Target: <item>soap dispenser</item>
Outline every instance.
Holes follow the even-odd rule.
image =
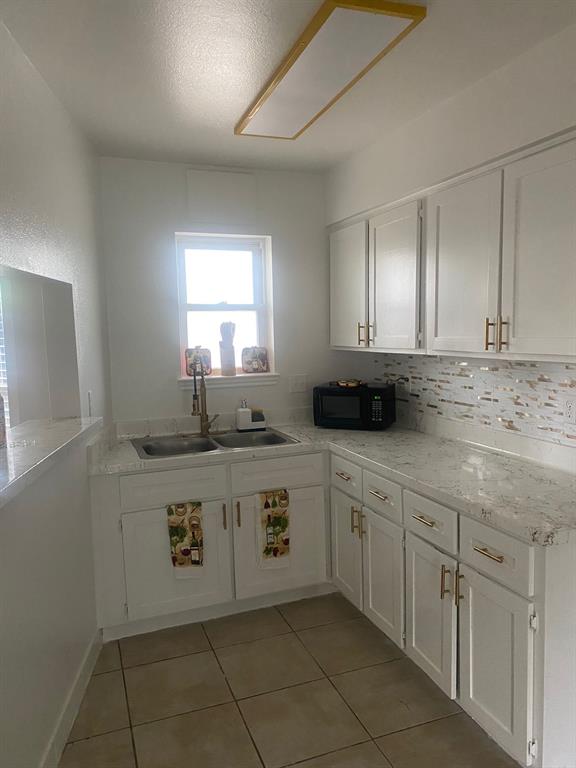
[[[236,411],[236,429],[239,431],[243,431],[252,429],[252,410],[248,408],[246,399],[241,400],[241,406]]]

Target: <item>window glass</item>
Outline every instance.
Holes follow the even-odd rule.
[[[221,368],[219,343],[221,339],[220,327],[223,322],[234,322],[236,327],[233,343],[234,344],[237,368],[241,368],[241,352],[244,347],[254,346],[258,344],[258,324],[256,311],[188,311],[187,316],[187,335],[189,348],[200,346],[210,349],[212,356],[212,367],[217,370]]]
[[[254,304],[253,251],[208,249],[187,249],[185,251],[185,264],[187,303],[192,304]]]

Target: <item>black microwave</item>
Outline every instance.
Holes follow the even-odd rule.
[[[354,429],[363,430],[380,430],[385,429],[394,423],[396,417],[395,406],[395,387],[394,383],[378,384],[361,384],[353,387],[340,385],[335,381],[328,384],[314,387],[313,394],[313,402],[314,422],[316,426],[328,428]]]

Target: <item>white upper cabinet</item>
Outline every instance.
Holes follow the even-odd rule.
[[[330,342],[332,346],[347,347],[366,346],[367,300],[367,222],[360,222],[331,233],[330,238]]]
[[[478,352],[495,351],[495,324],[498,313],[500,269],[501,213],[501,195],[502,171],[496,171],[473,179],[435,194],[429,197],[427,215],[427,303],[428,349],[435,352]]]
[[[504,173],[503,259],[502,266],[502,314],[504,323],[510,323],[502,329],[503,351],[536,355],[576,355],[576,142],[572,141],[506,166]]]
[[[369,346],[379,349],[414,349],[418,347],[419,319],[419,285],[420,261],[419,204],[415,201],[386,212],[369,220]]]

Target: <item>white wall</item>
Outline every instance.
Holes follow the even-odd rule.
[[[0,511],[0,763],[10,768],[35,768],[39,766],[96,632],[91,533],[85,447],[78,448]],[[103,318],[95,233],[95,163],[84,141],[56,99],[1,23],[0,28],[0,262],[7,265],[72,283],[74,293],[79,365],[84,412],[86,408],[86,389],[93,390],[94,413],[104,413],[107,403],[106,368],[102,326]]]
[[[103,235],[105,248],[114,419],[123,420],[176,416],[190,411],[190,395],[178,390],[179,350],[176,266],[174,236],[177,231],[226,231],[226,215],[217,226],[218,203],[216,199],[211,224],[196,220],[188,208],[187,165],[106,158],[101,161]],[[289,394],[287,378],[290,373],[308,374],[310,386],[337,374],[351,374],[355,358],[328,350],[328,263],[322,176],[314,174],[256,171],[256,200],[250,224],[235,224],[228,229],[233,233],[271,235],[274,290],[275,356],[281,379],[277,385],[208,391],[210,412],[232,412],[242,397],[270,411],[311,405],[311,393]]]
[[[333,169],[327,176],[327,221],[334,222],[395,200],[547,136],[566,130],[576,125],[576,26],[572,26],[536,46],[472,86],[427,112],[395,133],[383,136],[378,142],[357,152]]]
[[[72,124],[67,114],[4,26],[0,23],[0,260],[2,264],[71,283],[73,287],[80,381],[83,413],[87,413],[87,391],[92,389],[93,415],[104,415],[108,407],[107,378],[107,362],[103,344],[104,338],[101,284],[96,241],[96,162],[86,142]]]

